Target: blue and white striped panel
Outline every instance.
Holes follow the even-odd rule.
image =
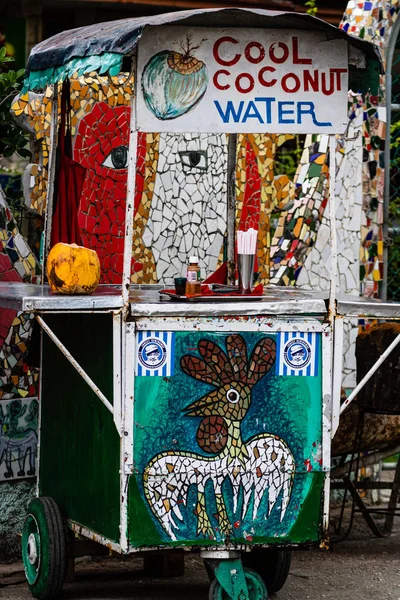
[[[308,332],[282,332],[277,335],[277,347],[276,374],[286,376],[317,376],[319,368],[319,347],[320,333]]]
[[[175,334],[172,332],[148,331],[139,331],[137,335],[136,367],[135,374],[139,376],[169,376],[173,375],[174,367],[174,338]]]

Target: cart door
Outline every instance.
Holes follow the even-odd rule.
[[[321,535],[322,503],[324,476],[322,461],[322,370],[321,333],[313,331],[245,332],[221,332],[211,331],[141,331],[137,332],[134,407],[134,454],[135,474],[130,481],[130,543],[134,546],[149,546],[158,544],[206,545],[300,543],[318,541]]]

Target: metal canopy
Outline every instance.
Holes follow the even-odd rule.
[[[50,38],[36,45],[31,52],[27,65],[27,73],[61,67],[73,59],[81,59],[106,54],[129,55],[133,51],[139,40],[145,27],[170,24],[177,25],[212,27],[247,27],[271,29],[290,29],[324,31],[328,39],[345,39],[349,45],[361,49],[369,58],[381,62],[379,49],[366,41],[350,37],[342,30],[320,19],[303,13],[275,11],[249,8],[225,8],[223,9],[201,9],[175,12],[147,17],[133,18],[113,21],[65,31]]]

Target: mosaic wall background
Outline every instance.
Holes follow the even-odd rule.
[[[26,360],[30,340],[32,333],[33,315],[25,313],[19,313],[10,309],[1,309],[0,314],[0,399],[22,398],[37,395],[38,371],[29,367]],[[15,220],[6,201],[4,194],[0,187],[0,281],[36,283],[40,274],[40,269],[35,256],[19,231]]]
[[[34,477],[36,473],[36,463],[38,432],[39,406],[37,397],[4,401],[0,400],[0,481],[30,477]]]
[[[389,38],[390,30],[397,16],[399,9],[399,4],[398,0],[375,0],[367,1],[349,0],[341,22],[339,26],[350,35],[372,42],[382,48],[386,47]]]
[[[381,77],[381,92],[379,96],[372,96],[368,93],[363,100],[364,115],[363,132],[363,171],[362,175],[363,195],[363,206],[361,232],[360,274],[361,286],[361,292],[367,296],[379,296],[379,284],[382,280],[383,272],[383,230],[384,150],[385,130],[386,124],[384,104],[384,78]],[[400,9],[399,0],[376,0],[368,2],[358,2],[354,0],[349,0],[345,13],[339,27],[351,35],[367,40],[379,46],[385,59],[385,51],[390,35],[391,29],[398,15]]]

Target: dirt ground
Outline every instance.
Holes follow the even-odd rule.
[[[276,600],[367,600],[371,598],[382,600],[400,600],[400,518],[396,519],[394,531],[391,537],[378,539],[370,533],[361,516],[357,516],[350,538],[334,546],[332,551],[315,550],[294,552],[288,580],[283,589],[275,596]],[[209,583],[201,560],[196,555],[188,554],[185,560],[185,576],[180,578],[157,579],[145,578],[142,569],[142,561],[138,558],[117,559],[113,558],[80,559],[76,567],[75,581],[65,585],[61,598],[65,600],[173,600],[207,600]],[[0,598],[7,600],[23,600],[32,598],[17,564],[12,572],[10,565],[8,576],[0,571]]]

